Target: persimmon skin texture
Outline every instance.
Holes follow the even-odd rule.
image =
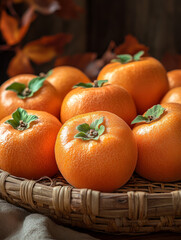
[[[61,100],[62,102],[64,98],[69,91],[71,91],[73,86],[81,82],[86,83],[91,82],[89,78],[80,70],[74,67],[68,66],[61,66],[52,69],[52,73],[51,75],[47,77],[47,81],[48,81],[55,87],[59,94]]]
[[[173,88],[168,91],[165,95],[161,101],[161,103],[177,103],[181,104],[181,87],[176,87],[178,88]]]
[[[170,89],[174,88],[181,87],[181,69],[177,69],[167,72],[168,79],[169,83],[169,87]]]
[[[30,74],[22,74],[11,78],[2,84],[0,88],[0,119],[1,119],[8,115],[12,113],[19,107],[26,109],[30,109],[34,110],[45,111],[50,113],[58,118],[59,118],[60,114],[61,101],[56,90],[49,82],[45,80],[43,85],[32,97],[24,99],[19,98],[16,93],[10,90],[5,90],[8,86],[14,82],[17,82],[22,83],[28,85],[29,81],[38,76]]]
[[[138,147],[138,159],[136,168],[136,172],[140,175],[145,178],[153,181],[166,182],[170,182],[177,181],[181,180],[181,117],[181,104],[167,103],[169,104],[161,104],[167,111],[158,119],[149,123],[142,123],[136,124],[133,130],[137,143]]]
[[[58,134],[55,146],[55,154],[58,167],[65,179],[72,185],[78,188],[87,188],[107,192],[111,192],[125,184],[131,176],[135,168],[137,159],[137,145],[133,133],[127,124],[115,114],[104,111],[95,112],[79,115],[70,119],[65,123],[63,125]],[[75,139],[74,136],[79,132],[75,129],[79,124],[86,123],[90,124],[97,119],[104,116],[104,120],[103,124],[105,127],[105,131],[98,140],[91,140],[85,141],[81,139]]]
[[[117,115],[123,119],[130,126],[132,120],[136,117],[136,108],[133,100],[129,93],[124,89],[119,86],[115,85],[109,85],[111,84],[96,88],[77,88],[69,92],[64,99],[61,109],[61,119],[62,123],[66,122],[69,119],[77,115],[78,115],[90,112],[99,111],[108,111],[113,113]]]
[[[118,63],[120,62],[111,63],[105,66],[100,72],[98,76],[98,80],[102,80],[106,79],[112,84],[116,84],[120,86],[125,88],[131,95],[136,105],[137,110],[138,114],[143,114],[146,110],[150,108],[154,105],[159,103],[162,98],[169,88],[167,76],[166,71],[161,63],[157,60],[151,57],[142,57],[140,61],[135,61],[124,64]]]
[[[58,170],[55,159],[54,148],[55,143],[58,132],[61,126],[61,124],[58,119],[54,116],[46,112],[40,111],[27,110],[28,114],[32,114],[38,116],[38,119],[30,124],[30,128],[23,131],[15,130],[10,124],[6,124],[5,121],[12,118],[11,115],[4,118],[0,121],[0,169],[6,171],[15,176],[30,179],[38,179],[44,176],[48,176],[51,177],[56,174]]]

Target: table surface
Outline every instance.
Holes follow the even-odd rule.
[[[111,235],[99,233],[97,233],[93,232],[89,231],[84,232],[98,239],[103,240],[137,240],[181,240],[181,233],[177,233],[167,232],[156,233],[144,235],[137,236],[119,235]]]

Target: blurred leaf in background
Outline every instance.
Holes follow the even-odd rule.
[[[60,57],[63,53],[65,45],[71,42],[73,36],[68,33],[59,33],[49,36],[43,36],[36,40],[31,41],[27,43],[23,44],[23,40],[25,37],[32,23],[39,15],[34,12],[46,15],[53,14],[57,14],[61,18],[68,20],[79,17],[79,14],[83,12],[83,9],[75,4],[73,0],[29,0],[7,0],[9,1],[2,0],[0,10],[1,15],[0,22],[0,28],[1,34],[5,42],[6,43],[0,46],[0,51],[10,51],[14,52],[14,56],[9,62],[7,69],[7,73],[9,77],[15,76],[15,75],[23,73],[34,73],[32,62],[37,65],[45,63],[50,61],[58,56]],[[22,14],[19,14],[17,9],[21,8],[25,9]]]
[[[53,36],[45,36],[37,40],[28,43],[21,49],[17,49],[16,54],[11,60],[7,71],[9,76],[14,76],[18,74],[25,73],[34,73],[33,68],[31,64],[31,61],[37,64],[41,64],[49,61],[56,57],[57,55],[62,53],[64,45],[65,45],[71,41],[72,37],[70,34],[69,34],[60,33]]]

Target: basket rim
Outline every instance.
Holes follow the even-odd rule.
[[[31,211],[41,213],[50,217],[54,220],[64,225],[85,228],[90,230],[116,234],[122,234],[135,235],[161,231],[168,231],[181,232],[181,182],[169,184],[167,192],[164,189],[163,185],[161,185],[163,192],[157,192],[159,189],[157,185],[151,187],[156,187],[156,191],[151,192],[141,191],[125,187],[124,192],[117,192],[109,193],[101,192],[89,189],[78,189],[60,181],[53,186],[49,186],[43,182],[43,183],[33,180],[27,180],[27,179],[14,176],[0,169],[0,196],[12,204],[22,207]],[[139,185],[142,186],[142,181]]]
[[[0,170],[0,177],[2,173],[5,173],[7,179],[15,179],[18,181],[33,181],[36,186],[41,186],[45,187],[50,188],[50,189],[55,187],[58,186],[67,186],[71,187],[71,189],[76,191],[80,191],[83,189],[100,192],[100,194],[108,194],[114,196],[125,194],[130,191],[118,192],[117,191],[111,192],[106,192],[98,191],[93,189],[83,188],[78,188],[74,187],[70,184],[68,182],[64,183],[58,182],[58,185],[56,185],[56,181],[55,184],[52,182],[52,179],[55,179],[57,175],[56,175],[53,177],[52,178],[45,176],[41,178],[36,180],[32,179],[22,178],[24,177],[18,177],[11,174],[1,169]],[[175,191],[181,190],[181,181],[169,182],[156,182],[147,180],[139,176],[138,177],[148,184],[152,185],[157,184],[162,186],[163,189],[165,185],[172,186],[177,186],[177,189],[172,191],[171,189],[169,192],[146,192],[148,196],[149,195],[153,195],[153,194],[157,195],[164,194],[168,194]],[[51,182],[52,184],[48,185],[40,181],[47,180]],[[133,192],[139,192],[139,190],[133,190]],[[127,186],[127,185],[129,181],[123,186],[123,187]],[[2,183],[0,180],[0,185],[2,185]],[[131,183],[132,186],[135,183]],[[142,189],[141,192],[144,192]],[[1,186],[0,189],[1,191]]]

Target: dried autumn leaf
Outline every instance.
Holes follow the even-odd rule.
[[[28,57],[34,62],[38,64],[41,64],[47,62],[51,60],[55,57],[63,52],[63,47],[68,43],[71,41],[72,37],[70,34],[60,33],[52,36],[45,36],[37,40],[31,42],[25,45],[23,49],[23,53]]]
[[[85,69],[84,71],[88,77],[92,79],[93,80],[95,80],[96,79],[98,74],[102,67],[108,63],[114,58],[116,57],[115,53],[113,53],[113,49],[115,48],[115,42],[113,41],[111,41],[108,47],[105,52],[100,59],[96,59],[88,64]]]
[[[108,46],[108,47],[103,55],[102,54],[101,60],[103,61],[103,65],[107,64],[108,63],[114,58],[116,57],[116,56],[113,50],[114,50],[116,45],[114,41],[111,41]]]
[[[34,73],[34,71],[31,65],[30,61],[26,55],[20,50],[16,52],[16,54],[11,60],[8,67],[7,74],[11,77],[12,77],[19,74],[28,73]]]
[[[73,66],[79,68],[80,70],[84,70],[90,62],[94,61],[96,58],[97,54],[95,53],[85,53],[81,54],[76,54],[72,56],[66,56],[57,58],[55,62],[55,66],[59,66],[66,65]]]
[[[31,8],[27,10],[22,18],[23,20],[24,18],[24,23],[23,21],[21,27],[19,27],[19,23],[17,19],[7,14],[6,11],[3,10],[1,16],[0,28],[3,36],[6,41],[8,44],[9,45],[14,45],[20,42],[27,32],[31,23],[34,19],[34,13]]]
[[[68,20],[72,18],[76,18],[80,15],[79,14],[83,12],[83,8],[82,8],[79,6],[75,4],[73,0],[58,0],[59,3],[61,8],[60,9],[57,13],[59,16],[63,18]]]
[[[114,49],[114,52],[117,54],[129,54],[133,55],[142,50],[145,52],[144,55],[144,56],[148,56],[148,52],[149,48],[146,46],[138,42],[138,41],[135,37],[131,35],[127,35],[125,38],[124,42]]]
[[[55,12],[56,11],[61,9],[60,3],[56,0],[42,0],[44,1],[40,0],[25,0],[28,4],[32,6],[34,9],[35,10],[43,14],[51,14]]]
[[[55,12],[61,17],[65,19],[77,18],[79,15],[83,10],[82,8],[75,4],[73,0],[34,0],[23,0],[26,2],[37,11],[43,14],[51,14]]]
[[[169,71],[175,69],[181,69],[181,55],[177,54],[166,53],[163,57],[161,61],[164,66],[168,72]]]
[[[5,12],[7,11],[2,11],[1,16],[0,28],[3,36],[6,41],[9,45],[13,45],[13,44],[17,43],[17,39],[18,25],[18,21],[14,18],[10,16]]]
[[[31,7],[29,7],[25,12],[22,17],[22,18],[21,22],[22,26],[28,26],[29,28],[29,26],[34,19],[35,19],[36,15],[34,13],[34,9]]]

